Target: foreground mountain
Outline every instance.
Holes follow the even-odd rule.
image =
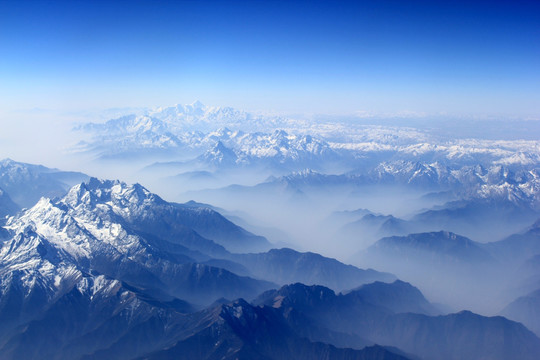
[[[12,233],[11,238],[3,243],[1,263],[3,272],[7,277],[16,269],[33,269],[29,276],[35,280],[24,282],[29,286],[44,283],[46,293],[54,294],[62,284],[56,284],[76,269],[81,272],[101,274],[146,289],[151,292],[161,292],[195,302],[210,302],[219,297],[253,296],[272,284],[236,275],[226,270],[202,264],[213,256],[229,254],[223,247],[197,233],[187,224],[213,224],[216,219],[210,209],[194,209],[169,204],[138,185],[129,186],[124,183],[91,179],[90,181],[73,187],[65,197],[55,202],[43,198],[32,208],[8,222],[7,229]],[[239,231],[236,227],[218,216],[219,224],[225,224],[222,232],[225,237],[228,231]]]
[[[156,321],[171,312],[170,308],[177,312],[192,311],[193,307],[175,296],[184,296],[193,301],[210,301],[219,297],[252,296],[271,285],[260,281],[238,276],[222,269],[195,263],[193,258],[208,259],[207,255],[180,245],[178,240],[172,242],[154,237],[142,235],[129,226],[129,220],[145,202],[158,201],[140,187],[127,185],[117,182],[101,182],[94,180],[87,184],[76,186],[60,201],[54,202],[44,199],[17,218],[11,219],[8,225],[9,236],[4,240],[0,253],[0,274],[1,296],[0,305],[2,358],[54,358],[60,353],[62,358],[72,358],[115,341],[132,327],[144,327],[147,321]],[[202,244],[201,248],[226,252],[223,248],[187,229],[184,242],[194,241]],[[28,348],[28,342],[36,345]],[[148,330],[155,331],[155,325]]]
[[[399,359],[415,357],[445,359],[475,357],[484,352],[497,359],[512,353],[525,360],[538,353],[538,339],[523,327],[502,318],[491,319],[468,313],[434,317],[439,311],[412,285],[396,280],[393,275],[372,270],[364,270],[312,253],[302,253],[289,249],[276,249],[261,253],[240,254],[229,251],[233,246],[266,245],[265,239],[256,236],[231,223],[209,206],[192,202],[184,204],[169,203],[137,184],[92,179],[71,188],[65,196],[53,200],[42,198],[38,203],[8,220],[1,234],[0,265],[0,359],[50,359],[265,358]],[[411,250],[417,244],[434,254],[433,259],[466,266],[471,262],[493,263],[474,242],[447,232],[405,242]],[[471,349],[468,343],[457,335],[459,331],[483,340],[477,349]],[[444,344],[438,334],[451,338],[456,349]],[[295,284],[272,290],[285,283],[303,281],[314,286]],[[224,299],[252,299],[258,296],[252,305],[242,300],[230,302]],[[410,339],[407,324],[411,324],[415,336]],[[331,289],[348,291],[338,295]]]
[[[114,357],[129,359],[143,352],[152,350],[164,335],[163,325],[181,321],[187,312],[194,311],[190,305],[179,300],[159,301],[132,289],[121,282],[100,275],[94,276],[76,271],[70,285],[63,283],[64,287],[50,298],[43,289],[32,288],[28,297],[25,287],[15,281],[11,282],[2,297],[0,314],[2,318],[0,356],[4,359],[79,359],[85,355],[110,346],[129,337],[133,342],[141,339],[140,335],[130,335],[131,330],[145,333],[144,342],[139,342],[137,347],[123,349],[124,357]]]
[[[77,358],[120,340],[132,329],[144,329],[158,337],[163,330],[163,319],[175,322],[184,313],[193,311],[202,304],[208,304],[219,298],[253,297],[264,290],[273,287],[271,283],[235,274],[224,269],[200,263],[211,259],[210,254],[229,254],[222,246],[197,234],[193,229],[181,224],[167,229],[167,214],[171,214],[176,206],[170,205],[138,185],[129,186],[124,183],[92,179],[72,188],[64,198],[54,201],[43,198],[33,207],[8,221],[0,250],[0,357],[9,359],[56,358]],[[186,223],[197,223],[196,218],[207,216],[196,209],[181,208],[181,214],[187,215]],[[145,345],[138,347],[132,357],[142,355],[145,349]],[[160,344],[157,338],[147,345],[150,351]],[[36,345],[28,348],[28,342]],[[207,224],[213,221],[210,215]]]
[[[336,339],[353,347],[363,346],[366,341],[394,346],[421,359],[507,359],[511,358],[534,359],[540,354],[540,340],[522,325],[508,320],[502,317],[485,317],[465,311],[459,313],[442,316],[428,316],[425,311],[436,311],[414,287],[401,282],[390,284],[375,284],[366,286],[346,294],[337,295],[328,289],[318,286],[308,287],[300,283],[264,293],[255,302],[280,310],[281,314],[291,326],[295,326],[307,336],[313,339]],[[406,297],[405,305],[395,301],[399,308],[394,308],[390,300],[395,295]],[[423,309],[425,313],[412,313],[406,311],[417,311]]]
[[[49,247],[66,257],[65,261],[58,260],[60,264],[74,262],[88,273],[93,270],[119,280],[131,282],[136,281],[139,285],[171,292],[187,300],[196,300],[197,292],[213,284],[226,292],[218,295],[230,298],[249,295],[233,289],[250,288],[256,292],[260,290],[252,280],[240,278],[223,268],[260,278],[266,278],[281,284],[291,281],[306,281],[325,284],[334,288],[353,287],[375,280],[393,279],[391,275],[370,271],[361,270],[315,254],[299,253],[292,250],[277,250],[267,253],[245,255],[233,255],[225,248],[251,250],[269,246],[265,239],[254,235],[233,224],[211,208],[194,203],[179,204],[169,203],[137,184],[130,185],[117,181],[103,181],[93,179],[72,188],[65,197],[56,201],[43,199],[31,209],[10,220],[7,226],[12,239],[21,238],[17,244],[25,244],[32,239]],[[205,285],[187,293],[191,281],[204,280]],[[286,278],[272,270],[280,267],[291,270]],[[217,282],[211,281],[204,276],[215,277]],[[206,264],[220,266],[220,270]],[[18,249],[14,247],[8,251],[14,252]]]
[[[414,313],[430,315],[436,315],[441,312],[437,307],[427,301],[422,293],[416,288],[410,284],[399,280],[397,280],[392,283],[375,282],[358,287],[345,295],[351,294],[367,303],[374,304],[380,307],[388,309],[395,313]]]
[[[373,284],[343,295],[337,295],[325,287],[296,284],[262,294],[254,306],[241,299],[194,313],[185,303],[159,301],[142,295],[117,282],[98,277],[91,279],[86,275],[73,288],[43,312],[42,316],[11,333],[0,350],[3,359],[39,359],[43,357],[61,359],[179,359],[280,359],[284,358],[363,359],[383,359],[430,358],[443,359],[476,358],[505,359],[510,358],[535,359],[540,348],[540,340],[522,326],[500,317],[488,318],[467,312],[437,317],[402,312],[429,305],[417,290],[405,283],[383,284]],[[408,305],[397,310],[387,301],[398,293],[410,300]],[[373,346],[365,347],[366,343],[376,342],[394,346],[390,347]],[[328,343],[346,346],[350,349],[337,348]],[[395,346],[413,355],[409,356]],[[26,346],[30,341],[34,346]]]
[[[268,307],[255,307],[242,300],[238,300],[233,303],[220,306],[201,314],[203,318],[199,320],[197,331],[169,348],[143,357],[141,359],[257,359],[330,359],[391,360],[406,359],[406,357],[399,355],[377,346],[369,347],[361,350],[341,349],[319,342],[312,342],[298,335],[287,323],[276,309]]]
[[[244,256],[232,254],[219,244],[200,235],[194,228],[206,230],[213,237],[221,239],[241,237],[259,239],[230,223],[208,207],[192,203],[182,205],[168,203],[139,185],[130,185],[117,181],[92,180],[75,186],[62,199],[52,200],[43,198],[33,207],[9,219],[4,229],[0,252],[0,358],[5,359],[59,359],[104,358],[132,359],[142,356],[154,357],[177,356],[176,351],[202,358],[236,354],[256,358],[312,358],[316,354],[327,353],[328,358],[361,359],[399,359],[404,358],[377,347],[364,350],[338,349],[331,345],[311,342],[296,334],[270,309],[255,308],[241,300],[233,304],[196,312],[200,308],[222,298],[250,298],[276,285],[266,281],[235,274],[224,267],[254,271],[230,260]],[[333,270],[345,273],[350,278],[359,275],[352,285],[369,281],[363,271],[319,256],[314,263],[324,274]],[[280,252],[289,252],[292,257],[312,259],[316,254],[303,254],[285,250],[276,252],[266,263],[278,262]],[[225,346],[199,348],[209,341]],[[303,276],[309,269],[300,269],[291,279]],[[373,271],[365,271],[370,276],[384,275]],[[325,276],[314,274],[313,281]]]
[[[293,329],[304,336],[314,341],[329,342],[338,346],[358,348],[374,344],[371,334],[376,324],[392,314],[401,312],[418,311],[431,314],[437,313],[436,309],[428,302],[418,290],[406,283],[398,281],[391,284],[378,283],[370,284],[344,294],[337,295],[331,290],[322,286],[308,286],[298,283],[282,287],[278,290],[271,290],[262,294],[254,300],[255,304],[270,306],[280,310],[282,315]],[[396,299],[402,295],[405,301],[400,305]]]
[[[379,328],[372,338],[376,342],[383,344],[391,344],[403,350],[420,356],[426,359],[510,359],[536,359],[540,353],[540,340],[529,330],[521,324],[506,319],[502,317],[485,317],[466,311],[443,316],[431,317],[419,314],[398,314],[388,318],[380,324]]]
[[[99,277],[93,280],[85,278],[69,292],[60,298],[37,319],[11,336],[5,347],[0,350],[3,359],[100,359],[104,358],[133,359],[144,354],[143,359],[165,359],[169,358],[196,359],[246,358],[259,359],[303,358],[310,359],[325,354],[330,359],[406,359],[379,347],[372,347],[364,350],[338,349],[333,346],[321,343],[313,343],[298,336],[275,313],[274,309],[254,307],[242,300],[195,313],[187,313],[190,309],[180,302],[161,302],[143,297],[125,288],[120,284]]]
[[[264,237],[255,235],[236,225],[208,206],[200,206],[192,202],[184,204],[169,203],[155,197],[156,201],[149,204],[141,211],[140,215],[130,220],[133,226],[140,227],[142,231],[161,233],[169,232],[168,237],[173,229],[183,227],[192,229],[204,237],[211,240],[224,247],[229,251],[238,253],[264,251],[269,249],[273,246]]]

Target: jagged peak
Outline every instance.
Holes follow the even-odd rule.
[[[206,151],[205,156],[207,157],[212,156],[214,157],[218,155],[221,156],[225,155],[229,156],[233,156],[235,157],[236,155],[233,149],[227,147],[223,142],[219,141],[217,141],[212,148]]]
[[[114,279],[110,279],[103,275],[98,275],[96,276],[81,276],[76,286],[79,292],[89,294],[90,296],[94,296],[99,293],[104,293],[110,295],[116,295],[121,288],[123,284],[119,281]]]
[[[530,227],[528,230],[530,231],[533,230],[540,230],[540,218],[534,222]]]
[[[254,307],[246,301],[241,298],[229,303],[221,305],[220,317],[226,320],[243,321],[255,321],[258,317],[257,313]]]
[[[421,294],[420,290],[408,282],[406,282],[398,279],[390,283],[380,281],[376,281],[371,283],[362,285],[351,291],[358,291],[374,289],[378,288],[399,289],[405,289],[417,292]]]
[[[286,298],[288,302],[315,305],[320,302],[323,303],[337,297],[333,290],[321,285],[307,285],[300,283],[295,283],[293,284],[285,285],[277,291],[275,299],[281,304],[283,304],[282,300]]]
[[[0,164],[3,166],[9,165],[17,163],[18,162],[16,162],[10,158],[5,158],[1,160],[0,159]]]
[[[439,231],[436,231],[420,233],[415,233],[404,236],[395,236],[391,238],[432,238],[448,240],[456,241],[459,240],[465,240],[472,241],[465,237],[452,232],[450,231],[443,230]]]
[[[297,172],[294,172],[290,175],[294,176],[298,176],[302,177],[314,175],[320,175],[322,174],[310,168],[306,168],[302,170]]]
[[[271,136],[277,138],[287,138],[289,135],[285,130],[281,129],[277,129],[272,132]]]
[[[219,140],[214,144],[213,149],[226,150],[224,149],[230,150],[221,140]]]
[[[7,223],[7,227],[12,227],[19,223],[23,222],[27,224],[31,224],[34,218],[43,216],[47,213],[50,216],[54,214],[59,215],[62,213],[62,210],[56,206],[50,198],[42,197],[34,206],[18,215],[20,216],[10,217]]]
[[[209,134],[210,135],[224,136],[225,135],[232,132],[228,127],[222,127]]]
[[[138,183],[133,184],[129,184],[119,180],[103,180],[95,178],[91,178],[86,182],[81,183],[71,188],[66,196],[60,201],[75,206],[81,203],[91,205],[99,201],[103,202],[116,200],[117,201],[128,200],[135,203],[140,203],[146,200],[157,201],[164,201],[157,196]]]
[[[189,105],[192,106],[194,108],[199,108],[204,109],[206,107],[201,101],[197,100],[196,101]]]

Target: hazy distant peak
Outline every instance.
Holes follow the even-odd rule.
[[[191,107],[195,108],[202,109],[206,107],[203,103],[198,100],[195,101],[195,102],[191,104]]]
[[[307,176],[320,175],[320,173],[310,168],[307,168],[297,172],[294,172],[290,175],[293,177],[297,176],[298,177],[303,177]]]
[[[0,161],[1,166],[5,166],[9,165],[13,163],[15,163],[15,161],[10,158],[5,158],[1,160]]]
[[[540,219],[539,219],[533,223],[530,228],[530,230],[540,230]]]
[[[268,304],[275,308],[292,306],[296,307],[311,306],[323,306],[328,304],[331,300],[335,299],[336,295],[334,291],[326,287],[318,285],[313,285],[309,286],[301,283],[293,283],[295,284],[285,285],[273,293],[268,292],[266,296],[271,294],[273,298],[266,300],[272,302]],[[262,296],[258,301],[263,301]]]

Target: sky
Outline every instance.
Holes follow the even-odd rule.
[[[540,118],[540,1],[510,1],[293,1],[12,1],[0,0],[0,116],[40,111],[61,111],[65,113],[119,107],[149,107],[191,103],[198,99],[208,105],[231,106],[247,110],[334,114],[371,113],[391,114],[408,113],[472,115],[484,114],[526,118]]]

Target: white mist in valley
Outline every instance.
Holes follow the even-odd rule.
[[[452,139],[419,121],[403,120],[404,124],[371,125],[364,119],[319,119],[308,126],[304,120],[295,128],[284,118],[259,116],[256,125],[251,115],[235,110],[212,108],[198,104],[142,111],[108,120],[85,121],[89,114],[68,122],[69,115],[42,112],[18,115],[3,135],[3,145],[10,157],[58,168],[79,171],[92,176],[141,184],[167,201],[182,203],[193,201],[209,206],[252,233],[266,237],[275,246],[322,254],[359,267],[388,272],[417,286],[431,300],[453,310],[468,309],[486,315],[494,315],[514,299],[535,289],[526,278],[516,282],[527,256],[522,256],[508,264],[496,242],[527,230],[539,217],[538,174],[538,141],[519,139],[509,131],[503,139]],[[34,123],[37,116],[44,119],[21,137],[22,129]],[[241,117],[232,123],[228,117],[231,112]],[[267,127],[288,126],[287,131]]]

